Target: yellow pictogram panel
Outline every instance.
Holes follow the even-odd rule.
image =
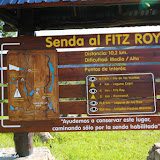
[[[90,87],[95,87],[94,83],[92,82]]]
[[[94,93],[91,97],[91,99],[96,99]]]

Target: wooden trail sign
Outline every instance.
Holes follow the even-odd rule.
[[[8,65],[8,70],[3,70],[4,83],[13,83],[14,80],[16,84],[10,84],[4,88],[4,98],[9,100],[9,109],[7,104],[3,104],[3,115],[9,117],[1,121],[0,132],[18,132],[61,131],[84,131],[115,130],[160,129],[159,122],[160,116],[156,115],[160,110],[160,49],[159,45],[160,41],[160,32],[152,33],[115,34],[78,35],[47,37],[31,37],[9,38],[0,39],[0,43],[18,42],[22,44],[19,46],[4,46],[5,50],[9,50],[8,55],[3,55],[4,68]],[[27,82],[35,87],[26,87],[28,96],[26,96],[25,87],[23,79],[18,79],[20,83],[16,83],[17,78],[10,76],[16,73],[19,77],[24,76],[23,72],[9,70],[9,63],[11,68],[18,67],[25,68],[27,62],[21,61],[21,55],[25,59],[29,56],[29,61],[34,61],[27,66],[33,70],[32,74],[27,73]],[[43,53],[47,53],[52,57],[51,62],[54,68],[59,71],[54,71],[55,84],[54,82],[54,92],[50,94],[52,102],[55,102],[54,106],[56,111],[48,115],[47,112],[51,112],[47,96],[48,93],[43,92],[48,91],[52,81],[48,85],[45,90],[44,87],[48,83],[49,72],[51,77],[52,73],[49,67],[49,58]],[[59,114],[85,114],[85,118],[58,118]],[[42,98],[45,94],[46,99],[39,99],[35,102],[35,94],[42,86],[44,90],[38,93]],[[37,114],[38,105],[45,113]],[[32,105],[29,107],[21,104],[30,102]],[[58,48],[69,48],[62,51]],[[26,98],[21,100],[20,95]],[[28,117],[27,112],[32,112]],[[79,50],[73,50],[77,46]],[[58,52],[56,55],[55,51],[55,47]],[[55,61],[57,55],[58,62]],[[84,50],[83,47],[89,47]],[[31,83],[28,79],[28,76],[31,80]],[[116,118],[120,116],[121,120]],[[58,112],[58,103],[59,105],[59,113]],[[39,75],[39,79],[35,78]],[[42,106],[44,103],[44,109]],[[104,117],[98,117],[99,115]],[[9,98],[7,93],[9,93]]]

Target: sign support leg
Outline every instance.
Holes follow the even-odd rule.
[[[31,155],[33,152],[33,135],[35,134],[31,133],[14,133],[14,137],[15,149],[17,153],[20,157],[23,157]]]

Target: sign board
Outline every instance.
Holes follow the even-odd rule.
[[[47,131],[51,132],[68,131],[80,131],[137,130],[160,129],[160,117],[158,113],[160,112],[160,67],[160,32],[148,33],[103,34],[85,35],[74,35],[46,37],[30,37],[8,38],[0,39],[0,42],[5,50],[9,50],[6,56],[3,52],[3,65],[1,68],[1,81],[3,78],[3,83],[9,83],[8,87],[1,87],[1,96],[4,89],[4,99],[9,99],[8,103],[1,104],[1,121],[0,132],[38,132]],[[84,118],[68,118],[60,117],[64,114],[85,114]],[[53,93],[47,94],[52,83],[53,75],[55,79],[53,86]],[[25,75],[23,69],[27,67],[32,70]],[[54,104],[55,113],[50,105],[49,96]],[[45,55],[50,55],[50,61],[54,69],[54,74],[50,68],[49,57]],[[36,94],[39,90],[40,99],[36,99]],[[7,45],[11,43],[20,43],[20,45]],[[40,112],[45,111],[46,113],[37,114],[37,110]],[[27,112],[34,112],[28,116]],[[58,52],[56,56],[55,48]],[[57,55],[58,61],[55,61]],[[28,60],[32,62],[27,64]],[[48,82],[50,76],[50,84]],[[28,86],[28,82],[32,87]],[[41,88],[45,89],[42,92]],[[58,110],[58,103],[59,105],[59,113]],[[56,66],[58,71],[56,73]],[[28,105],[30,101],[31,105]]]
[[[57,66],[58,68],[57,59],[57,55],[56,51],[40,50],[33,50],[25,51],[21,50],[17,51],[11,51],[7,54],[8,70],[9,68],[8,75],[8,80],[9,84],[8,88],[9,98],[8,96],[9,102],[9,117],[11,121],[20,121],[49,120],[54,119],[59,117],[59,109],[58,104],[59,106],[58,85],[58,73]]]
[[[86,84],[87,90],[87,111],[89,115],[96,115],[127,114],[136,114],[155,113],[156,111],[156,103],[155,90],[154,77],[152,73],[134,73],[132,74],[119,74],[99,75],[95,75],[87,76],[87,80]]]

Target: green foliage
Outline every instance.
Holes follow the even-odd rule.
[[[2,148],[13,147],[14,145],[13,137],[13,133],[0,133],[0,141],[1,139],[0,148]]]
[[[0,103],[8,103],[8,99],[3,99],[5,100],[0,100]]]
[[[0,87],[4,86],[2,87],[8,87],[8,84],[1,84],[0,82]]]
[[[158,131],[111,131],[113,132],[108,131],[106,132],[81,132],[51,133],[54,138],[55,139],[46,144],[43,145],[38,138],[39,137],[35,137],[35,146],[46,146],[50,149],[52,154],[55,156],[56,160],[111,160],[141,160],[146,159],[149,150],[155,142],[159,142],[160,132]],[[52,147],[50,148],[50,143]]]
[[[43,144],[37,136],[34,137],[34,147],[42,147],[47,146],[55,157],[56,160],[145,160],[148,154],[148,152],[154,143],[159,142],[160,132],[155,130],[156,131],[112,131],[100,132],[102,131],[96,132],[79,132],[51,133],[54,139],[49,141],[48,143]],[[1,141],[0,146],[1,148],[10,147],[14,147],[13,133],[6,133],[8,134],[1,133],[0,136]]]
[[[60,80],[59,85],[80,85],[85,84],[85,81],[61,81]]]
[[[4,31],[3,26],[5,23],[4,22],[0,20],[0,36],[3,37],[14,37],[16,34],[16,32],[8,32]]]

